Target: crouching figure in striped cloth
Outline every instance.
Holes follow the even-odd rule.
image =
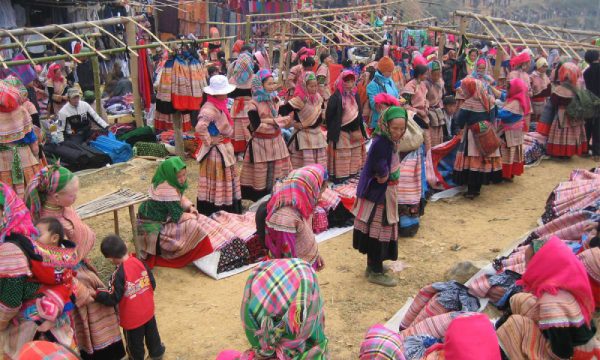
[[[533,241],[526,254],[526,269],[521,280],[516,283],[523,286],[526,292],[513,295],[510,299],[511,316],[499,320],[497,334],[502,348],[509,359],[597,359],[600,355],[600,344],[596,338],[596,328],[592,318],[595,306],[594,298],[586,269],[566,244],[554,235],[546,243]]]
[[[203,215],[198,213],[193,203],[183,195],[188,186],[186,164],[178,157],[172,157],[160,164],[153,177],[149,191],[150,199],[141,204],[138,211],[138,219],[136,243],[136,248],[141,257],[152,267],[156,265],[177,268],[182,267],[199,258],[213,252],[208,233],[211,227],[206,224],[210,219]]]
[[[324,332],[324,305],[316,275],[311,265],[300,259],[278,259],[262,262],[253,271],[246,283],[241,306],[242,323],[251,348],[243,353],[232,350],[224,350],[217,356],[217,360],[288,359],[301,359],[322,360],[330,358],[327,350],[328,340]]]

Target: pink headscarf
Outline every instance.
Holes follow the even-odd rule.
[[[338,77],[334,84],[335,88],[339,91],[342,96],[342,108],[348,108],[354,106],[356,102],[356,98],[355,95],[357,91],[356,84],[356,74],[352,71],[348,70],[344,70]],[[344,90],[344,81],[349,78],[352,77],[355,83],[355,85],[349,93]]]
[[[400,103],[398,99],[393,96],[386,93],[380,93],[374,97],[374,100],[376,104],[384,104],[390,106],[400,106]]]
[[[415,67],[419,65],[427,66],[427,61],[422,55],[418,55],[413,58],[413,67]]]
[[[30,211],[25,205],[23,201],[15,192],[11,187],[0,181],[0,199],[3,210],[3,214],[0,220],[0,243],[4,242],[5,237],[14,233],[23,235],[29,238],[33,236],[37,236],[38,232],[34,226],[31,217]]]
[[[316,54],[315,50],[308,48],[304,47],[298,51],[297,55],[300,61],[304,61],[306,58],[310,57],[314,57]]]
[[[478,360],[482,359],[491,360],[501,360],[500,349],[496,333],[487,315],[483,314],[472,314],[474,315],[460,316],[454,319],[449,325],[444,338],[444,344],[437,344],[429,348],[425,354],[429,354],[435,351],[443,349],[445,360]]]
[[[486,63],[485,59],[481,58],[480,57],[476,64],[478,68],[481,65],[487,66],[487,61]]]
[[[294,97],[298,97],[304,101],[309,101],[313,103],[317,101],[318,96],[318,92],[314,94],[309,94],[307,88],[307,83],[312,80],[317,80],[316,75],[312,72],[306,72],[295,88]]]
[[[510,85],[506,102],[507,104],[512,101],[518,101],[522,108],[525,116],[531,113],[530,102],[528,96],[528,86],[521,78],[515,78],[510,81]]]
[[[584,317],[585,323],[589,325],[595,309],[594,299],[588,275],[584,266],[565,243],[556,236],[552,236],[531,259],[527,265],[526,270],[521,279],[517,281],[517,284],[523,286],[526,291],[531,293],[539,298],[545,293],[556,295],[559,290],[565,291],[571,294],[576,300]],[[569,324],[572,325],[583,325],[581,324]]]
[[[47,78],[51,79],[53,81],[62,82],[64,79],[63,75],[62,77],[62,73],[60,70],[57,75],[55,72],[58,68],[59,71],[61,68],[60,64],[56,63],[54,63],[48,68]]]

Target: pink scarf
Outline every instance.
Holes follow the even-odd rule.
[[[220,100],[213,96],[209,95],[207,95],[207,102],[211,103],[212,104],[219,110],[223,112],[227,117],[229,124],[233,127],[234,123],[230,113],[227,107],[227,98]]]
[[[545,293],[555,295],[561,290],[568,292],[575,298],[580,308],[586,323],[589,325],[593,313],[595,309],[594,299],[588,275],[584,266],[574,254],[569,247],[565,244],[557,236],[552,236],[531,259],[521,280],[517,281],[517,285],[523,286],[526,291],[531,293],[539,298]]]
[[[344,84],[345,80],[351,77],[356,81],[356,77],[355,73],[349,70],[344,70],[339,76],[335,83],[335,88],[339,91],[342,96],[342,105],[344,110],[345,109],[356,105],[356,100],[355,96],[357,91],[356,86],[349,92],[344,91]]]
[[[531,113],[530,103],[528,97],[528,86],[521,78],[515,78],[510,81],[510,85],[506,102],[507,104],[512,101],[518,101],[522,108],[525,116]]]

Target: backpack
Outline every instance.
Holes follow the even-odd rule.
[[[566,108],[566,114],[572,119],[592,119],[600,113],[600,98],[587,89],[577,89],[570,84],[562,84],[567,88],[575,93],[575,95],[572,100]]]

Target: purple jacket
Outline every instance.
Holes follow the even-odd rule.
[[[385,201],[385,194],[387,187],[387,182],[383,184],[378,183],[374,176],[384,177],[388,175],[390,171],[392,155],[394,150],[394,143],[386,137],[376,135],[373,139],[373,141],[369,150],[365,164],[361,172],[360,178],[357,189],[357,198],[363,198],[378,204],[383,204]]]

